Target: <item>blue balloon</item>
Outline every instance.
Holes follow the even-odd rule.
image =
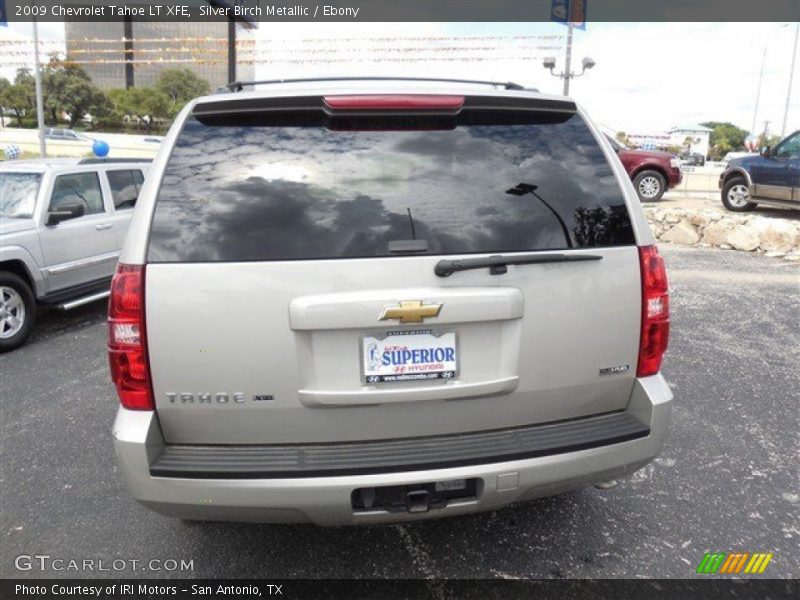
[[[100,140],[95,140],[92,146],[93,151],[96,156],[102,158],[107,156],[109,152],[110,148],[108,144],[104,141]]]

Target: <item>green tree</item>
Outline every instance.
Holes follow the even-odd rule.
[[[687,155],[691,154],[692,146],[700,142],[699,138],[693,137],[688,135],[684,140],[682,145],[681,152]]]
[[[758,138],[757,149],[759,150],[766,147],[773,148],[781,141],[781,137],[779,135],[765,134],[763,131]]]
[[[709,155],[712,160],[719,160],[729,152],[744,150],[744,141],[749,132],[729,122],[707,122],[700,124],[713,130],[710,135],[709,148]]]
[[[29,68],[19,68],[15,76],[14,83],[16,85],[20,85],[28,95],[32,103],[35,103],[35,77]]]
[[[5,124],[5,108],[3,107],[9,106],[8,101],[8,97],[9,91],[13,84],[6,78],[0,78],[0,124]]]
[[[157,80],[155,88],[167,96],[172,105],[171,109],[171,113],[175,113],[186,103],[195,98],[209,93],[210,87],[208,81],[198,76],[187,68],[173,68],[162,71]]]
[[[33,76],[28,69],[19,69],[16,75],[13,84],[4,78],[0,84],[0,107],[11,109],[14,113],[18,127],[22,124],[23,117],[33,110],[35,98],[35,85]]]
[[[82,67],[58,60],[56,56],[51,56],[50,63],[45,67],[43,79],[44,89],[44,103],[53,120],[57,120],[58,113],[64,112],[69,115],[69,127],[72,128],[88,114],[95,116],[102,116],[109,113],[112,108],[111,103],[103,92],[95,85]]]
[[[626,133],[622,131],[620,131],[616,133],[615,138],[617,141],[626,146],[630,147],[631,145],[630,141]]]
[[[132,113],[129,106],[128,90],[124,88],[116,88],[108,91],[107,95],[112,104],[114,114],[117,115],[121,118]]]
[[[173,106],[168,96],[155,88],[145,87],[136,87],[128,89],[117,89],[109,91],[109,98],[113,105],[113,111],[121,121],[134,121],[138,126],[143,122],[149,132],[156,121],[168,119],[171,115]]]
[[[150,118],[148,122],[148,132],[154,120],[163,120],[168,119],[173,116],[173,105],[167,95],[155,89],[153,89],[146,99],[142,107]]]

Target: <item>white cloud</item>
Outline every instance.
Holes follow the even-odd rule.
[[[672,125],[713,120],[732,121],[747,130],[751,128],[763,48],[768,43],[768,49],[756,127],[759,131],[769,119],[772,133],[780,130],[789,76],[794,26],[780,28],[776,23],[643,23],[598,25],[577,43],[577,56],[590,55],[597,61],[597,67],[574,86],[574,94],[593,114],[618,128],[659,129]],[[800,82],[796,81],[787,132],[799,128]]]
[[[16,22],[0,28],[0,76],[12,81],[19,66],[25,66],[32,69],[34,64],[33,47],[33,25],[29,22]],[[64,51],[64,24],[56,22],[39,22],[38,27],[39,42],[43,42],[42,47],[42,60],[46,60],[47,51]],[[25,44],[3,44],[3,42],[30,42]],[[30,53],[26,56],[18,53],[22,52]]]
[[[573,68],[579,67],[581,58],[589,55],[598,63],[593,70],[571,82],[571,94],[586,107],[595,119],[616,130],[658,132],[671,126],[712,120],[731,121],[747,130],[751,127],[763,47],[768,46],[756,128],[760,131],[767,119],[772,133],[781,131],[793,42],[794,24],[758,23],[589,23],[587,31],[574,31]],[[564,38],[555,42],[561,50],[520,50],[518,54],[535,60],[506,59],[485,61],[379,62],[325,63],[296,65],[277,62],[258,67],[258,78],[352,75],[383,75],[468,78],[515,81],[550,93],[561,94],[562,80],[550,76],[541,66],[541,57],[548,54],[557,55],[558,71],[563,70]],[[304,47],[300,40],[312,38],[347,38],[347,41],[329,41],[326,47],[341,52],[332,56],[347,56],[346,49],[355,44],[365,48],[385,48],[385,43],[369,42],[369,38],[395,35],[404,39],[398,45],[423,45],[409,42],[407,38],[431,36],[530,35],[566,35],[564,26],[550,23],[511,24],[495,23],[357,23],[353,24],[286,24],[279,27],[262,24],[256,36],[265,40],[282,40],[290,47]],[[800,127],[800,78],[796,73],[787,133]],[[549,42],[517,41],[518,45],[553,44]],[[474,42],[473,46],[504,44],[497,41],[486,43]],[[475,53],[462,52],[461,57]]]

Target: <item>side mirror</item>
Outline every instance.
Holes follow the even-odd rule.
[[[767,158],[771,156],[771,148],[768,146],[766,146],[761,148],[760,152],[761,156],[765,157]]]
[[[64,221],[84,216],[85,211],[84,206],[79,204],[75,204],[73,205],[64,205],[59,207],[58,210],[49,212],[46,224],[49,226],[54,226]]]

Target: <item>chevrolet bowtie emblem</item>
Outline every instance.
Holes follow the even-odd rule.
[[[397,305],[391,305],[385,306],[378,320],[398,319],[402,323],[420,323],[425,318],[438,316],[442,307],[442,303],[423,304],[422,301],[417,300],[413,301],[402,301]]]

